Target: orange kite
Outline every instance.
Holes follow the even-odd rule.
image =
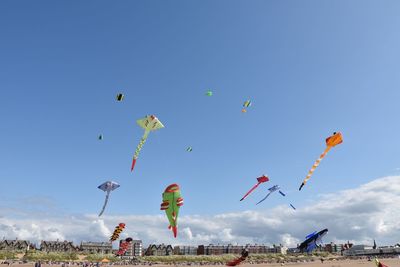
[[[324,151],[316,161],[308,173],[306,177],[303,181],[300,187],[299,188],[299,192],[302,188],[311,177],[313,173],[320,163],[323,158],[324,158],[331,148],[342,143],[343,141],[343,139],[341,134],[339,131],[338,133],[334,132],[332,136],[328,137],[326,140],[326,148]]]

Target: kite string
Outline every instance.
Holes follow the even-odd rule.
[[[308,173],[306,177],[303,182],[303,184],[307,184],[306,183],[310,178],[315,170],[317,168],[321,161],[326,155],[332,147],[333,146],[327,146],[327,147],[324,151],[316,161]]]

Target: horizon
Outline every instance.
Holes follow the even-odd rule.
[[[275,247],[273,246],[281,247],[285,247],[284,245],[280,244],[277,245],[276,243],[272,244],[234,244],[230,243],[216,244],[204,244],[194,245],[176,244],[176,245],[160,243],[159,244],[153,243],[149,243],[148,246],[155,245],[167,245],[165,246],[171,245],[172,247],[183,246],[187,247],[210,246],[231,246],[229,245],[236,246],[260,246]],[[30,245],[34,245],[37,250],[41,242],[59,242],[64,243],[62,242],[74,243],[73,241],[65,240],[41,240],[40,243],[34,243],[29,240],[11,239],[6,239],[8,238],[1,240],[2,241],[28,241]],[[323,242],[321,245],[322,247],[333,244],[336,245],[341,245],[350,244],[354,246],[361,245],[370,246],[366,244],[339,243],[335,243],[331,241],[332,242]],[[78,242],[78,245],[74,245],[79,248],[79,244],[83,243],[118,243],[120,242],[102,241],[90,241],[82,240]],[[377,248],[394,247],[398,246],[400,244],[396,243],[398,244],[390,245],[385,245],[377,246]],[[289,249],[298,248],[298,246],[296,247],[286,247]],[[138,240],[134,239],[133,241],[141,241],[143,240]],[[120,241],[123,240],[122,238]],[[113,249],[115,250],[114,246]],[[142,244],[144,244],[143,241]],[[372,244],[371,247],[373,246]]]
[[[288,246],[301,242],[307,234],[329,228],[328,238],[335,242],[370,243],[375,239],[377,243],[399,244],[400,220],[400,164],[397,155],[400,148],[398,123],[400,91],[400,35],[400,2],[393,0],[381,2],[366,0],[323,2],[317,0],[293,1],[232,0],[187,2],[182,0],[127,1],[91,0],[83,2],[19,1],[0,1],[0,30],[2,34],[0,45],[0,131],[0,178],[4,185],[0,197],[0,236],[13,236],[23,239],[107,240],[118,223],[127,223],[121,238],[131,237],[150,243],[182,243],[189,244],[217,242],[266,243],[278,242]],[[165,187],[178,183],[185,203],[179,210],[177,239],[173,237],[165,212],[159,209]],[[150,133],[131,172],[132,157],[145,131],[135,121],[153,113],[165,127]],[[331,149],[302,190],[297,190],[310,169],[326,147],[324,140],[335,132],[343,134],[343,143]],[[105,199],[105,193],[96,187],[109,180],[122,185],[112,192],[103,216],[98,216]],[[269,176],[269,182],[263,183],[243,201],[239,201],[263,174]],[[257,205],[273,185],[279,185],[285,196],[276,192]],[[241,112],[247,100],[252,101],[246,112]],[[122,102],[116,99],[118,93],[125,94]]]

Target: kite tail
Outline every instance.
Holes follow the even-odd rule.
[[[171,227],[175,238],[177,237],[177,226],[172,226],[174,227]]]
[[[100,217],[103,213],[105,211],[106,205],[107,205],[110,193],[111,192],[107,192],[104,204],[100,213],[98,216]]]
[[[242,198],[240,201],[244,200],[248,195],[260,185],[260,183],[258,183],[250,189]]]
[[[145,132],[138,145],[135,151],[135,153],[133,157],[131,168],[131,170],[132,172],[135,166],[136,162],[136,161],[142,148],[146,141],[149,133],[150,132],[146,131]]]
[[[262,199],[257,203],[255,204],[257,205],[267,199],[270,194],[271,194],[271,192],[269,193]]]
[[[331,146],[328,146],[316,161],[308,173],[306,177],[303,181],[299,189],[299,192],[302,188],[307,182],[311,177],[313,173],[320,163],[323,158],[324,158],[331,148]]]
[[[227,263],[226,266],[235,266],[239,264],[246,259],[244,257],[240,257],[240,258],[235,259]]]

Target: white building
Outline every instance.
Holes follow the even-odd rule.
[[[142,245],[142,241],[140,240],[133,240],[132,243],[132,256],[137,257],[138,257],[142,256],[142,252],[143,248]]]

